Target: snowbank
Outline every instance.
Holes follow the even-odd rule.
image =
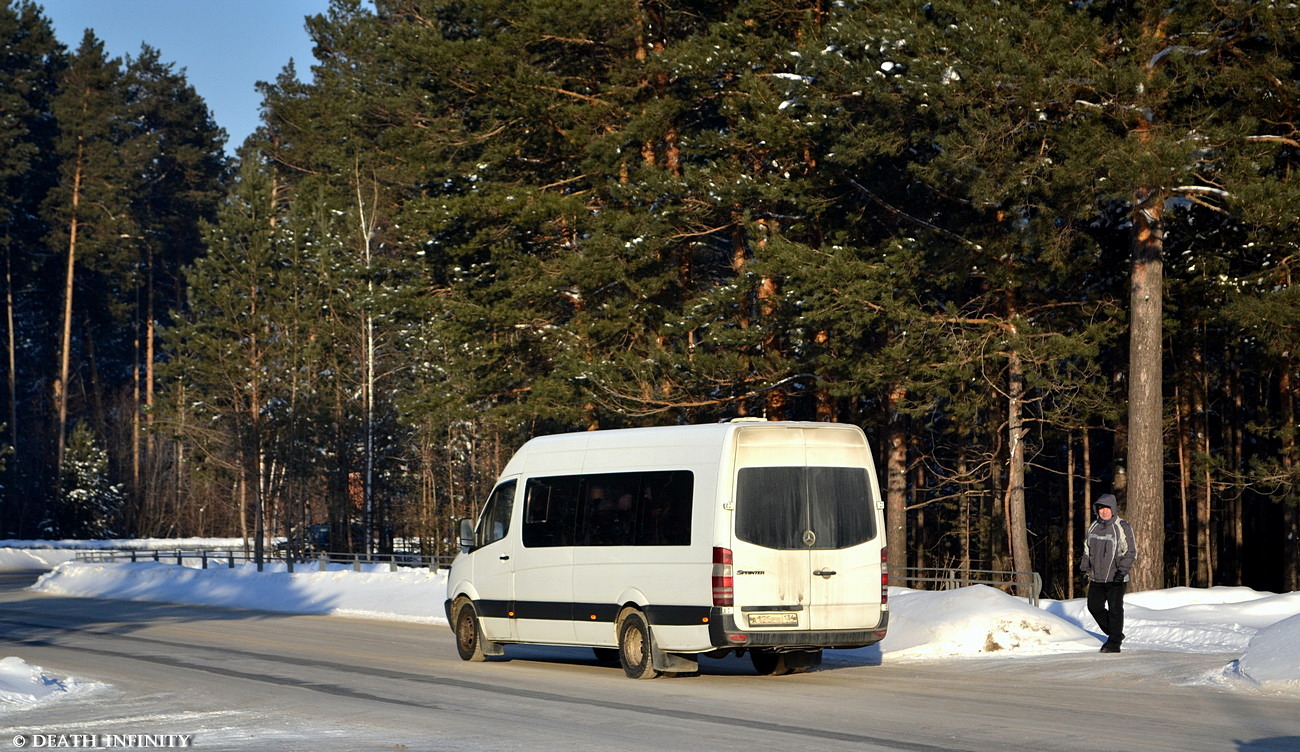
[[[79,539],[53,540],[0,540],[0,571],[39,570],[49,570],[61,563],[75,559],[78,551],[100,550],[171,551],[204,548],[218,550],[243,551],[244,542],[242,538],[150,538],[144,539],[83,540]]]
[[[302,567],[290,575],[283,563],[268,563],[260,573],[254,564],[241,564],[232,569],[219,565],[206,570],[163,563],[102,563],[68,562],[41,576],[32,589],[58,595],[194,604],[304,614],[322,614],[429,623],[446,623],[444,609],[446,572],[404,568],[392,573],[387,565],[364,565],[359,573],[348,565],[330,565],[329,571],[304,571]]]
[[[2,547],[0,551],[0,571],[41,570],[49,570],[61,563],[74,559],[76,554],[75,550],[46,548]]]
[[[84,682],[69,678],[60,678],[47,674],[40,666],[33,666],[16,657],[0,658],[0,714],[58,700],[71,694],[82,694],[95,691],[109,686],[96,682]]]
[[[1236,662],[1235,673],[1267,690],[1300,694],[1300,613],[1284,619],[1262,629],[1251,641],[1241,659]]]
[[[933,658],[1009,654],[1040,654],[1097,650],[1098,641],[1080,626],[1052,613],[1031,606],[1023,600],[991,587],[981,585],[946,591],[933,592],[890,588],[891,619],[886,639],[880,643],[881,652],[893,658]]]
[[[11,539],[0,539],[0,549],[8,548],[19,549],[63,549],[86,550],[109,549],[160,550],[197,549],[197,548],[242,550],[244,543],[243,538],[141,538],[139,539],[112,539],[100,540],[72,539],[52,540],[30,539],[15,540]]]

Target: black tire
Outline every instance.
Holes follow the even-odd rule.
[[[608,666],[615,666],[620,665],[620,650],[616,648],[605,648],[595,647],[593,652],[598,663]]]
[[[789,672],[794,674],[803,673],[817,668],[822,664],[823,651],[819,649],[803,651],[792,653],[786,655],[786,666]]]
[[[803,673],[816,668],[822,663],[822,649],[804,651],[784,652],[757,650],[750,651],[751,662],[758,674],[774,676]]]
[[[476,662],[486,661],[486,657],[483,647],[483,640],[476,610],[471,602],[467,600],[462,600],[457,603],[455,611],[454,630],[458,652],[462,660]]]
[[[749,654],[754,668],[759,675],[768,676],[775,676],[787,674],[790,670],[786,662],[785,654],[768,650],[750,650]]]
[[[652,659],[652,636],[643,615],[638,611],[629,609],[624,614],[619,624],[619,659],[626,676],[633,679],[654,679],[661,673],[654,669]]]

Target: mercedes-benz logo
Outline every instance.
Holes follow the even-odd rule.
[[[816,538],[816,534],[811,530],[806,530],[803,534],[802,538],[803,542],[806,546],[811,548],[815,544]]]

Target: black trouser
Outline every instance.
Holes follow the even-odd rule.
[[[1101,630],[1108,638],[1107,642],[1118,646],[1123,640],[1124,605],[1123,600],[1128,584],[1124,582],[1096,582],[1090,582],[1087,597],[1087,606],[1090,613],[1096,621]]]

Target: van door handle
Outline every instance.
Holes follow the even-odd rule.
[[[509,555],[502,555],[498,558],[503,561],[511,559]]]
[[[813,574],[824,578],[828,578],[837,574],[836,570],[815,570]]]

